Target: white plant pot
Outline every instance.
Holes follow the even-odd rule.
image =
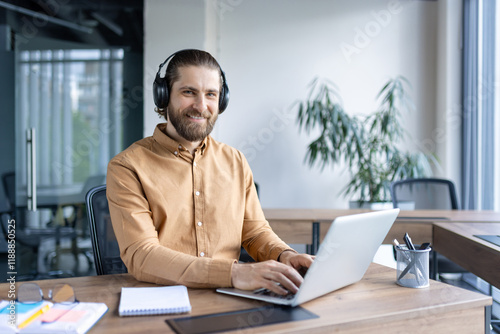
[[[377,210],[381,210],[392,209],[393,207],[393,203],[391,202],[365,202],[353,201],[349,201],[349,208],[352,209],[364,209]]]
[[[415,202],[411,201],[401,201],[398,203],[398,207],[402,210],[415,210]]]

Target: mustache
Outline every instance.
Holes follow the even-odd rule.
[[[184,114],[191,116],[198,117],[203,117],[207,119],[210,119],[211,117],[211,113],[208,111],[206,111],[200,112],[191,108],[184,110]]]

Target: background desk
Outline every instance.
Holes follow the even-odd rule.
[[[487,296],[431,280],[430,288],[420,289],[402,288],[395,283],[396,274],[394,269],[372,264],[363,279],[359,282],[302,305],[306,309],[318,315],[317,319],[284,323],[244,330],[244,332],[273,333],[330,333],[334,332],[349,333],[480,333],[485,329],[485,307],[491,305],[491,298]],[[105,302],[110,309],[97,324],[91,329],[90,334],[103,333],[109,334],[148,333],[173,333],[164,321],[168,318],[183,317],[187,315],[165,316],[118,317],[119,298],[121,286],[152,286],[152,284],[138,282],[128,274],[81,277],[74,278],[38,281],[45,293],[57,283],[66,282],[72,285],[79,300],[89,302]],[[191,316],[254,308],[265,304],[260,302],[219,294],[211,289],[189,289],[189,295],[192,306]],[[0,285],[0,297],[6,299],[9,286],[5,283]]]
[[[373,211],[366,209],[298,209],[288,208],[282,209],[268,208],[263,210],[265,215],[268,220],[277,221],[316,221],[330,221],[339,216],[368,212]],[[484,222],[500,221],[500,212],[490,211],[455,210],[401,210],[398,219],[407,220],[421,219],[438,220],[443,219],[455,221],[486,221]]]
[[[474,274],[480,277],[497,288],[500,288],[500,247],[492,243],[474,236],[475,235],[500,235],[500,223],[463,223],[449,222],[447,223],[438,223],[434,224],[433,239],[433,245],[435,250]]]
[[[317,250],[318,245],[323,239],[331,223],[336,217],[361,213],[370,212],[370,210],[362,209],[275,209],[269,208],[264,210],[264,214],[275,232],[286,242],[292,244],[312,244],[312,249]],[[397,238],[401,240],[406,231],[410,234],[414,243],[420,244],[424,242],[430,242],[432,239],[432,226],[434,222],[444,221],[457,222],[500,222],[500,212],[488,211],[446,210],[414,210],[410,211],[401,211],[395,223],[384,240],[384,244],[392,244],[392,239]]]

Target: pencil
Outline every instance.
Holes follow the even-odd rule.
[[[50,304],[47,304],[20,324],[18,327],[20,329],[24,328],[44,313],[48,311],[50,307]]]

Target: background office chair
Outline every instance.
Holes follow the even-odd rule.
[[[90,189],[85,198],[86,207],[94,257],[94,261],[96,269],[97,275],[104,275],[111,274],[126,273],[127,269],[120,257],[119,247],[113,229],[109,212],[108,202],[106,196],[106,186],[102,185]]]
[[[15,220],[15,172],[9,172],[2,175],[2,183],[6,199],[4,208],[2,212],[0,212],[1,217],[1,228],[6,240],[8,240],[8,228],[9,220]],[[37,263],[41,238],[39,235],[26,235],[21,228],[18,232],[16,229],[16,242],[27,248],[32,255],[30,258],[31,263]],[[36,266],[32,266],[32,270],[22,278],[29,279],[38,279],[38,271]]]
[[[391,193],[393,204],[395,208],[401,207],[405,204],[414,205],[414,209],[430,209],[453,210],[458,210],[459,206],[454,184],[452,181],[446,179],[432,178],[420,178],[418,179],[409,179],[393,182],[391,185]]]
[[[458,210],[459,206],[454,184],[451,180],[436,178],[421,178],[419,179],[409,179],[393,182],[390,190],[394,208],[413,209]],[[449,273],[464,273],[468,271],[437,252],[432,251],[430,258],[430,265],[431,277],[438,279],[440,274]]]
[[[77,238],[73,229],[65,228],[45,228],[41,229],[27,228],[21,225],[19,219],[16,219],[15,188],[15,172],[9,172],[2,175],[2,183],[6,199],[5,208],[0,214],[2,232],[7,240],[8,228],[9,220],[13,219],[16,223],[16,231],[15,235],[16,243],[22,247],[29,250],[29,260],[32,266],[28,273],[18,276],[18,280],[26,280],[62,277],[69,277],[74,276],[74,272],[69,270],[50,270],[45,273],[40,272],[38,265],[38,259],[40,252],[42,241],[49,238]]]
[[[79,261],[79,254],[83,255],[88,265],[88,269],[84,275],[91,275],[94,267],[93,262],[93,255],[91,242],[87,220],[85,216],[85,197],[89,190],[106,182],[106,175],[102,174],[103,175],[93,175],[87,178],[76,198],[73,198],[74,203],[66,204],[61,206],[66,212],[66,209],[70,209],[71,214],[67,216],[63,213],[62,218],[64,221],[64,226],[74,228],[76,237],[72,238],[70,248],[65,248],[57,247],[56,251],[49,254],[48,259],[49,264],[57,263],[57,257],[65,253],[72,254],[75,259],[75,271],[77,271],[81,261]]]

